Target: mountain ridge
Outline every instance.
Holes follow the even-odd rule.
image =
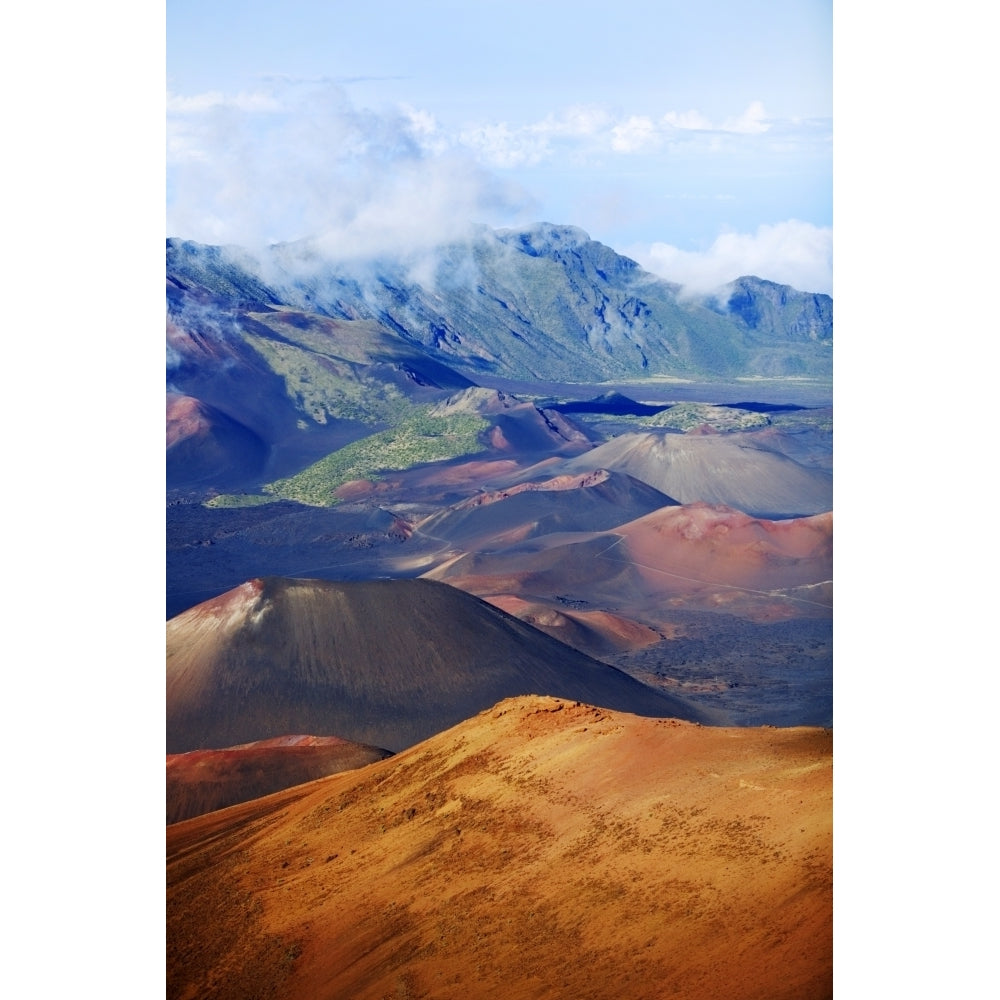
[[[419,262],[387,259],[363,264],[325,263],[317,247],[307,241],[273,247],[255,256],[239,248],[211,247],[173,238],[167,240],[167,266],[174,285],[190,292],[195,286],[243,307],[292,308],[344,320],[370,320],[439,361],[474,379],[477,372],[507,377],[595,381],[624,376],[678,374],[704,376],[830,374],[832,361],[832,301],[829,296],[807,293],[746,275],[713,296],[684,296],[680,286],[643,270],[637,262],[598,242],[576,227],[541,223],[523,230],[478,228],[468,241],[438,247]]]

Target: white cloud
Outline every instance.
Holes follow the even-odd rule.
[[[698,111],[692,109],[686,112],[669,111],[662,118],[663,123],[673,128],[687,130],[712,130],[712,123]]]
[[[305,90],[279,83],[269,100],[227,101],[212,95],[171,101],[168,122],[169,197],[167,234],[214,243],[233,243],[255,248],[274,242],[320,235],[326,252],[341,258],[407,250],[417,245],[429,246],[454,237],[472,221],[502,224],[518,219],[531,201],[516,185],[499,179],[444,137],[432,116],[411,107],[380,113],[355,108],[341,88],[331,83]]]
[[[617,152],[634,153],[654,147],[660,144],[662,137],[650,118],[643,116],[632,116],[623,123],[614,127],[612,131],[611,148]]]
[[[723,131],[745,134],[758,134],[768,131],[770,125],[766,120],[768,116],[761,102],[754,100],[738,118],[727,119],[722,126]]]
[[[352,201],[349,210],[324,227],[316,245],[327,259],[371,258],[389,252],[401,256],[413,255],[424,249],[432,249],[441,243],[465,238],[471,221],[497,208],[506,209],[516,201],[516,194],[465,157],[451,155],[428,160],[415,160],[397,165],[391,173],[377,179],[362,198]]]
[[[686,251],[659,241],[647,247],[633,247],[625,252],[652,273],[682,285],[692,293],[710,292],[740,276],[750,275],[792,286],[802,291],[832,293],[832,229],[794,220],[760,227],[755,234],[725,233],[719,236],[708,250],[703,252]]]
[[[719,149],[720,133],[752,137],[771,130],[771,123],[761,102],[755,100],[740,115],[728,118],[722,124],[715,124],[697,110],[669,111],[656,120],[646,115],[613,116],[607,109],[597,106],[575,106],[526,125],[513,125],[508,122],[489,122],[467,126],[455,136],[454,143],[469,150],[483,162],[499,169],[513,169],[568,155],[574,159],[598,157],[610,151],[621,154],[643,154],[692,138],[681,133],[710,133],[702,139],[702,146],[708,150]]]
[[[459,142],[491,166],[506,169],[537,164],[548,157],[550,151],[548,137],[544,130],[531,128],[514,128],[505,122],[489,124],[463,130],[458,137]]]
[[[404,103],[401,107],[402,112],[407,116],[414,133],[424,137],[434,137],[439,131],[437,121],[431,113]]]
[[[683,170],[695,170],[700,156],[708,169],[719,157],[743,156],[771,124],[760,101],[752,102],[742,114],[716,127],[695,108],[653,116],[617,113],[599,105],[574,105],[523,125],[493,121],[451,129],[426,109],[408,105],[377,112],[355,107],[337,82],[272,79],[255,90],[227,97],[217,91],[193,96],[167,95],[168,235],[259,248],[268,243],[322,236],[327,251],[343,257],[402,250],[452,239],[472,221],[503,227],[543,219],[587,226],[606,216],[605,228],[617,226],[636,180],[614,173],[628,157],[646,157],[643,176],[654,177],[662,165],[664,198],[672,177],[662,157],[684,146]],[[638,256],[655,271],[667,262],[690,275],[686,281],[703,285],[731,259],[750,257],[747,239],[762,254],[766,227],[753,237],[723,236],[707,254],[692,254],[661,244],[647,245]],[[513,179],[526,170],[532,184],[548,189],[549,208],[543,208]],[[586,176],[586,197],[558,188],[561,168],[578,187]],[[805,278],[785,279],[794,284],[817,281],[808,270]],[[778,122],[768,141],[789,124]],[[792,127],[782,141],[799,135]],[[755,269],[749,264],[729,277]],[[562,208],[552,217],[552,204]]]
[[[464,128],[457,134],[455,143],[471,151],[481,161],[496,168],[507,169],[534,165],[567,152],[575,154],[607,145],[606,137],[615,122],[608,111],[599,107],[581,105],[568,108],[558,114],[550,114],[541,120],[521,126],[513,126],[506,122],[480,124]]]

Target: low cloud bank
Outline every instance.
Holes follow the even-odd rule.
[[[354,108],[341,87],[331,83],[304,89],[288,84],[274,91],[228,99],[218,94],[168,99],[168,234],[210,243],[231,243],[257,250],[270,243],[317,236],[328,259],[364,258],[382,253],[404,254],[460,237],[471,220],[497,223],[528,216],[536,204],[517,184],[501,179],[460,151],[435,148],[428,140],[426,119],[409,109],[379,113]]]
[[[512,176],[517,168],[554,160],[577,164],[694,142],[720,145],[718,155],[736,155],[724,142],[753,143],[782,127],[768,118],[760,102],[751,103],[741,115],[715,126],[697,111],[669,112],[658,119],[616,116],[602,108],[574,107],[523,127],[500,122],[452,132],[441,126],[430,112],[405,105],[377,111],[355,107],[342,86],[332,81],[276,79],[262,84],[259,90],[229,96],[216,92],[193,96],[168,95],[168,181],[167,234],[204,243],[239,245],[258,255],[268,244],[310,239],[313,253],[328,261],[363,262],[386,256],[409,262],[413,268],[432,272],[434,248],[466,238],[473,223],[500,227],[525,225],[542,220],[560,224],[587,224],[585,219],[548,218],[545,208]],[[707,250],[697,253],[659,242],[636,247],[613,247],[637,259],[648,270],[687,287],[693,293],[710,291],[743,274],[753,274],[807,291],[831,291],[832,230],[793,220],[760,227],[755,234],[725,233]],[[589,202],[596,205],[607,193],[596,180]]]
[[[682,285],[692,294],[710,292],[742,275],[753,275],[807,292],[832,293],[832,229],[796,220],[790,220],[776,224],[759,226],[755,234],[723,233],[706,251],[687,251],[659,241],[647,246],[635,246],[623,251],[652,273]]]

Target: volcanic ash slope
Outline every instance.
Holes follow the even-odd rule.
[[[829,616],[831,608],[832,548],[833,517],[830,513],[781,521],[759,519],[721,505],[696,504],[667,506],[608,532],[556,534],[523,540],[489,552],[463,554],[425,574],[481,596],[507,595],[542,600],[547,594],[571,594],[581,601],[665,626],[672,609],[683,606],[720,610],[754,617]]]
[[[169,824],[256,798],[322,777],[363,766],[392,755],[388,751],[351,742],[339,738],[299,735],[259,741],[235,747],[166,755],[166,820]]]
[[[167,828],[168,998],[243,1000],[249,996],[375,999],[391,996],[511,1000],[564,997],[709,1000],[818,1000],[832,995],[831,778],[832,733],[821,729],[723,729],[640,717],[547,697],[513,698],[390,759]]]
[[[346,582],[256,578],[167,622],[167,753],[224,747],[296,733],[327,735],[397,751],[436,734],[504,698],[524,694],[549,694],[655,717],[677,717],[705,721],[704,715],[681,699],[662,694],[610,666],[591,659],[483,601],[447,585],[426,580]]]
[[[700,501],[728,506],[758,517],[779,518],[809,515],[832,510],[832,476],[822,470],[804,466],[782,454],[757,446],[753,434],[732,433],[724,435],[670,434],[647,432],[624,434],[582,455],[562,463],[558,471],[570,474],[601,468],[626,473],[686,504]]]

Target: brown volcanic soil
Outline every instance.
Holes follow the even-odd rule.
[[[832,510],[832,478],[829,472],[804,465],[781,453],[759,445],[756,432],[699,435],[648,432],[622,435],[560,465],[556,473],[579,473],[597,467],[629,474],[685,504],[700,502],[722,504],[763,517],[792,517]]]
[[[352,742],[335,737],[287,736],[219,750],[202,750],[166,756],[166,820],[168,824],[250,800],[322,777],[348,770],[391,756],[389,751]]]
[[[616,532],[624,538],[623,552],[607,551],[604,558],[623,558],[638,567],[652,592],[672,594],[699,592],[711,594],[709,600],[717,604],[728,604],[746,594],[773,595],[781,602],[819,607],[819,613],[828,612],[832,601],[828,593],[832,574],[833,513],[779,521],[755,518],[721,505],[693,504],[685,507],[665,508],[622,527]]]
[[[335,733],[347,739],[396,751],[412,745],[507,697],[538,692],[587,701],[643,715],[681,717],[703,721],[713,718],[680,698],[652,689],[620,671],[572,649],[477,598],[448,586],[423,579],[346,582],[258,578],[167,621],[166,732],[168,753],[223,747],[298,732]]]
[[[664,638],[663,634],[635,621],[603,611],[573,611],[555,608],[540,602],[530,602],[509,593],[487,596],[488,602],[564,643],[589,655],[600,658],[618,653],[642,648],[658,643]]]
[[[557,477],[535,482],[521,482],[501,490],[481,492],[422,521],[417,527],[421,534],[440,540],[459,550],[494,549],[524,539],[557,532],[609,530],[676,502],[664,494],[631,477],[599,469],[585,475]]]
[[[267,996],[282,998],[567,998],[818,1000],[832,996],[831,777],[832,733],[819,729],[712,729],[672,720],[652,720],[549,698],[511,699],[389,760],[167,828],[168,999],[233,1000]]]
[[[832,602],[832,513],[775,522],[756,518],[720,505],[667,506],[609,532],[566,532],[526,540],[492,552],[467,553],[430,571],[425,575],[484,597],[505,594],[550,603],[553,597],[634,617],[661,628],[669,622],[670,607],[728,611],[757,621],[796,617],[830,617]]]

